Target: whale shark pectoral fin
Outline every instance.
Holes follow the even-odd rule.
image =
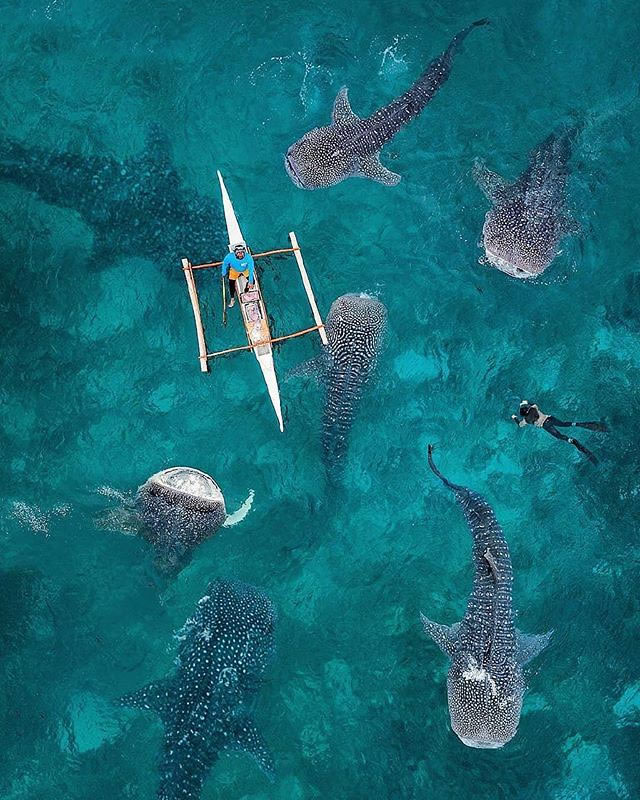
[[[113,509],[107,509],[98,513],[95,518],[94,523],[98,529],[130,535],[139,535],[143,527],[143,523],[138,512],[134,509],[123,505]]]
[[[260,767],[270,780],[273,781],[275,777],[275,766],[273,756],[267,748],[261,735],[256,728],[252,718],[245,716],[236,720],[233,731],[233,741],[231,746],[235,746],[251,755],[256,761]]]
[[[341,88],[334,102],[332,113],[332,120],[333,124],[348,124],[361,119],[352,111],[348,97],[348,89],[346,86]]]
[[[379,153],[376,153],[371,156],[360,158],[354,171],[354,176],[363,177],[379,182],[386,186],[396,186],[401,180],[401,176],[389,170],[381,164],[379,157]]]
[[[473,178],[481,190],[492,204],[496,204],[505,194],[509,187],[508,182],[498,174],[489,170],[481,159],[476,159],[473,166],[472,173]]]
[[[287,371],[285,377],[285,381],[291,378],[306,377],[310,377],[319,382],[323,381],[326,375],[329,364],[330,357],[328,352],[325,348],[319,356],[301,363]]]
[[[554,631],[550,631],[544,634],[526,634],[516,631],[516,649],[515,658],[520,665],[524,665],[540,654],[548,644]]]
[[[563,215],[559,222],[558,231],[561,236],[581,235],[582,228],[579,222],[578,222],[568,215]]]
[[[420,616],[424,631],[440,648],[446,654],[452,659],[458,647],[459,642],[458,637],[458,633],[460,626],[460,622],[450,626],[443,625],[433,622],[421,613]]]
[[[117,704],[123,706],[143,710],[151,710],[155,712],[164,720],[168,714],[169,710],[173,704],[174,696],[174,689],[171,681],[167,680],[161,680],[150,684],[135,692],[124,695],[117,700]]]

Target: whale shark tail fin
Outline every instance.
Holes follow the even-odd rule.
[[[466,491],[465,487],[451,483],[439,470],[434,463],[433,456],[434,444],[428,444],[428,462],[431,469],[434,473],[446,486],[454,491]]]
[[[468,35],[477,27],[483,26],[491,24],[490,18],[483,18],[475,21],[454,36],[445,52],[448,57],[451,57],[459,51],[460,47]]]
[[[576,112],[570,112],[569,118],[560,127],[557,133],[557,138],[562,141],[565,147],[569,149],[569,155],[579,137],[586,126],[586,121],[583,115]]]
[[[485,17],[477,20],[473,22],[456,36],[462,39],[468,35],[474,28],[491,24],[491,20]]]

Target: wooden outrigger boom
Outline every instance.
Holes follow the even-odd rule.
[[[292,231],[289,236],[300,273],[301,273],[302,280],[317,328],[323,345],[328,345],[328,341],[322,321],[309,280],[295,233]]]
[[[289,248],[281,248],[258,253],[252,253],[253,260],[274,255],[292,253],[297,248],[291,247]],[[216,262],[212,262],[196,265],[192,265],[192,270],[197,270],[217,267],[222,265],[223,261],[218,261]]]
[[[272,344],[299,337],[315,331],[320,331],[325,325],[316,325],[291,334],[290,334],[270,339],[268,343]],[[206,358],[211,358],[229,354],[235,352],[254,349],[257,345],[247,345],[237,346],[206,354]]]
[[[201,371],[208,372],[208,366],[206,348],[206,344],[200,310],[198,294],[193,273],[192,267],[187,258],[182,258],[182,264],[194,313],[196,328],[199,350],[199,355]]]
[[[241,351],[252,350],[260,366],[281,431],[284,429],[278,384],[273,359],[273,344],[317,331],[324,346],[328,344],[325,328],[317,306],[295,233],[289,232],[292,247],[274,249],[252,255],[254,259],[275,255],[294,254],[296,259],[315,325],[286,335],[272,337],[269,327],[267,313],[257,275],[252,289],[247,290],[247,281],[241,274],[236,281],[237,296],[247,336],[248,344],[208,353],[194,272],[198,270],[220,267],[223,261],[212,262],[194,265],[186,258],[182,258],[182,265],[194,314],[198,344],[201,371],[207,372],[209,359]],[[240,243],[246,245],[220,171],[217,171],[222,197],[229,242],[229,251],[233,252],[235,246]]]

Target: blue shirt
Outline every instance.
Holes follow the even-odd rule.
[[[249,271],[248,283],[253,283],[255,278],[254,269],[254,260],[250,254],[246,252],[244,257],[240,260],[232,253],[227,254],[222,263],[221,269],[221,273],[223,277],[227,275],[230,267],[239,272]]]

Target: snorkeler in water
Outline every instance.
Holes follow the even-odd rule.
[[[551,415],[547,415],[541,412],[536,404],[531,404],[525,400],[520,403],[519,412],[521,419],[514,415],[510,417],[520,428],[529,424],[543,429],[556,438],[570,443],[589,458],[592,463],[598,463],[595,455],[574,438],[569,437],[557,430],[558,427],[579,427],[600,432],[608,432],[608,427],[602,422],[564,422]]]

